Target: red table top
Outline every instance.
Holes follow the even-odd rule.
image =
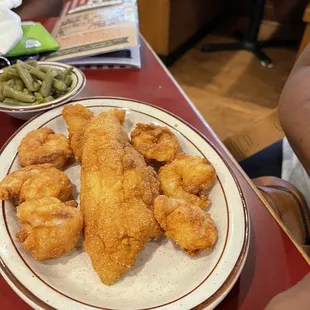
[[[293,285],[310,271],[309,265],[289,238],[270,213],[263,202],[252,188],[251,184],[211,129],[203,119],[169,73],[161,63],[151,49],[142,41],[141,49],[143,66],[141,70],[119,71],[86,71],[87,85],[80,97],[91,96],[109,96],[124,97],[147,102],[167,110],[179,116],[192,125],[208,138],[231,165],[241,185],[250,214],[251,232],[249,254],[244,268],[239,279],[232,290],[222,303],[216,308],[220,310],[232,310],[236,309],[249,310],[262,310],[273,296]],[[4,309],[21,310],[26,310],[31,308],[20,299],[6,283],[0,275],[0,303]],[[10,117],[0,112],[0,145],[1,147],[14,131],[25,122]],[[47,19],[43,23],[47,29],[51,31],[56,19]],[[208,97],[204,103],[208,105]]]

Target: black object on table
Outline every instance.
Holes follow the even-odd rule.
[[[292,45],[296,44],[296,40],[268,41],[258,41],[258,37],[259,31],[263,16],[266,0],[257,0],[254,6],[253,11],[251,17],[250,24],[244,36],[239,42],[218,44],[205,44],[202,48],[202,52],[211,52],[229,50],[246,50],[253,53],[260,61],[262,66],[268,68],[272,68],[273,66],[272,60],[263,52],[262,47],[275,47]]]
[[[11,57],[6,58],[5,56],[1,56],[0,54],[0,69],[2,69],[9,66],[16,64],[17,61],[20,60],[26,62],[26,61],[35,60],[39,60],[40,56],[40,54],[34,54],[32,55],[28,55],[16,57],[10,58]]]

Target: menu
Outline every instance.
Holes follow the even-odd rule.
[[[58,61],[74,65],[90,66],[97,65],[108,65],[125,66],[141,68],[137,7],[136,0],[110,0],[106,1],[102,0],[73,0],[67,3],[52,33],[60,46],[59,50],[43,57],[43,60],[52,61]]]

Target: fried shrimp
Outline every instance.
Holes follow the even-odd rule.
[[[16,199],[14,200],[18,204],[28,200],[48,197],[55,197],[62,201],[68,200],[72,192],[72,185],[67,175],[63,172],[57,169],[50,164],[43,164],[41,165],[32,165],[13,172],[4,178],[0,184],[0,200]]]
[[[210,200],[203,192],[211,187],[212,187],[216,179],[216,173],[214,168],[208,160],[195,156],[186,155],[182,153],[177,156],[172,162],[160,168],[159,173],[159,178],[162,191],[167,197],[172,198],[184,199],[190,204],[198,206],[201,208],[207,208],[210,204]]]
[[[135,128],[131,134],[131,140],[132,144],[136,149],[140,153],[147,159],[152,159],[161,162],[167,162],[171,161],[176,157],[179,152],[180,148],[179,143],[176,137],[169,128],[155,125],[153,124],[137,124]]]
[[[83,226],[83,218],[79,210],[71,205],[78,205],[72,201],[64,203],[53,197],[48,197],[39,199],[26,201],[17,207],[17,217],[21,225],[19,232],[16,235],[17,240],[23,244],[23,248],[27,251],[37,260],[42,260],[60,257],[63,254],[70,251],[76,244]]]
[[[217,239],[217,230],[215,224],[210,215],[194,205],[188,204],[184,199],[174,199],[161,195],[156,198],[154,205],[154,214],[156,219],[165,233],[167,237],[175,241],[188,255],[193,256],[197,255],[200,250],[209,249],[213,247]]]
[[[34,130],[30,132],[23,138],[21,143],[18,148],[18,157],[20,165],[24,167],[31,165],[48,163],[53,164],[57,168],[62,168],[70,157],[72,156],[72,151],[68,141],[67,137],[61,134],[56,134],[52,129],[48,128],[39,128],[41,129]]]

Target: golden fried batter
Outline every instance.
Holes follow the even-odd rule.
[[[90,257],[95,270],[104,284],[111,285],[134,264],[137,254],[144,248],[144,244],[151,239],[159,236],[161,231],[152,211],[154,200],[159,193],[159,183],[152,168],[146,166],[144,159],[129,143],[127,134],[121,124],[125,116],[125,111],[119,110],[111,110],[106,113],[102,113],[92,120],[84,132],[81,184],[81,209],[84,219],[85,226],[84,233],[84,248]]]
[[[56,134],[52,129],[48,128],[39,128],[41,129],[34,130],[30,132],[23,138],[21,143],[18,148],[18,157],[20,165],[24,167],[29,165],[49,163],[54,165],[57,168],[61,169],[72,155],[72,151],[68,139],[64,135],[60,134]]]
[[[214,185],[216,178],[216,173],[214,168],[208,160],[196,156],[192,156],[181,153],[170,163],[160,168],[159,175],[160,184],[164,195],[171,198],[177,198],[186,200],[190,204],[198,206],[201,208],[207,208],[210,204],[210,200],[203,192]]]
[[[168,162],[173,160],[179,152],[180,148],[179,143],[176,137],[169,128],[155,125],[153,124],[142,124],[138,123],[131,134],[131,140],[132,144],[136,149],[140,153],[145,157],[145,159],[155,160],[159,162]]]
[[[64,203],[53,197],[39,199],[26,201],[17,207],[17,217],[21,225],[20,231],[16,235],[18,241],[23,243],[23,248],[27,251],[37,260],[42,260],[60,257],[63,254],[70,251],[76,244],[83,226],[83,219],[79,210],[71,206],[77,203],[71,201]]]
[[[217,239],[217,230],[215,224],[211,218],[211,215],[206,213],[198,207],[193,205],[188,204],[184,199],[174,199],[161,195],[156,198],[154,205],[154,212],[156,220],[165,231],[166,236],[176,242],[188,255],[193,256],[197,255],[200,250],[212,248]]]
[[[93,113],[80,104],[75,105],[65,105],[62,111],[62,115],[68,126],[70,143],[72,149],[76,160],[81,161],[82,157],[82,146],[84,132],[87,126],[93,118]]]
[[[50,164],[43,164],[41,165],[31,165],[11,173],[0,182],[0,200],[14,199],[19,204],[26,200],[37,199],[45,197],[55,197],[63,201],[68,200],[72,192],[72,185],[67,175],[63,172],[57,169]]]

